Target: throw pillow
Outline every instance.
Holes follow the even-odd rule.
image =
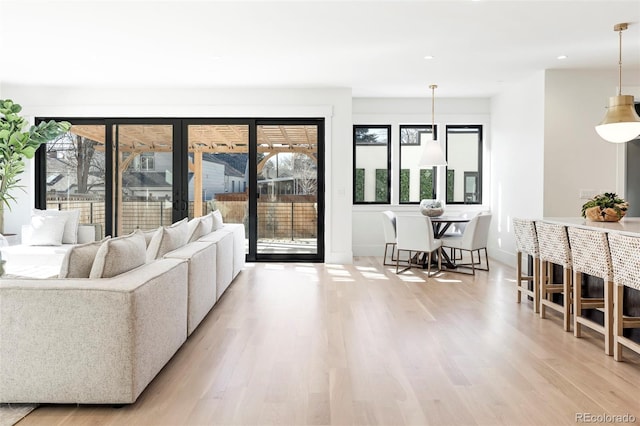
[[[212,226],[212,231],[215,231],[219,229],[222,229],[223,225],[223,220],[221,212],[218,210],[216,210],[212,212],[213,223]]]
[[[201,236],[203,236],[212,232],[214,218],[213,220],[213,214],[209,214],[201,218],[201,221],[200,226],[202,234]]]
[[[202,217],[195,217],[188,221],[187,242],[195,241],[197,238],[194,240],[194,235],[198,229]]]
[[[161,258],[167,253],[176,249],[186,244],[187,240],[188,223],[186,218],[167,227],[161,227],[156,231],[147,248],[146,259],[148,262]]]
[[[36,246],[58,246],[62,244],[66,220],[64,217],[34,215],[31,220],[31,224],[28,231],[30,235],[27,236],[27,245]]]
[[[33,209],[33,215],[46,216],[58,216],[62,217],[66,220],[62,243],[69,244],[77,244],[77,238],[80,210],[45,210]]]
[[[158,229],[152,229],[154,230],[150,230],[142,231],[144,235],[145,239],[145,243],[147,247],[155,234],[157,230]]]
[[[102,240],[74,246],[66,252],[61,267],[59,278],[88,278],[90,274],[97,252],[104,242],[111,238],[108,236]]]
[[[137,230],[132,233],[127,235],[106,240],[99,248],[96,255],[88,278],[109,278],[126,272],[145,264],[145,255],[146,249],[143,231]]]

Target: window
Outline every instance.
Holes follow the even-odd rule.
[[[390,141],[391,125],[355,125],[354,130],[354,147],[353,204],[375,203],[380,204],[390,204]]]
[[[482,125],[450,125],[446,129],[447,146],[446,144],[447,168],[446,203],[451,204],[482,204]]]
[[[151,171],[155,170],[155,155],[152,151],[151,153],[141,153],[140,156],[140,170],[143,171]]]
[[[423,199],[435,199],[436,195],[436,168],[421,168],[418,164],[425,143],[432,140],[432,130],[430,125],[400,125],[400,151],[399,200],[400,204],[418,203]]]

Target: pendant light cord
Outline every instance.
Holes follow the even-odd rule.
[[[622,96],[621,86],[622,88],[622,32],[628,28],[628,23],[621,23],[614,25],[614,30],[619,32],[619,60],[618,62],[619,66],[619,79],[618,96]]]
[[[619,80],[618,95],[621,96],[622,92],[621,93],[622,77],[622,34],[623,28],[620,28],[618,32],[619,32]]]
[[[432,90],[432,140],[436,142],[435,123],[435,90],[438,86],[434,84],[433,84],[428,87]]]

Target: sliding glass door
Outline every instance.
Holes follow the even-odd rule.
[[[282,121],[257,125],[257,145],[256,156],[257,192],[256,215],[257,220],[256,251],[257,258],[289,258],[298,259],[305,258],[314,259],[322,257],[322,216],[320,212],[324,203],[319,190],[322,186],[321,177],[321,159],[319,155],[319,135],[321,127],[318,122],[296,122]]]
[[[179,123],[166,122],[162,120],[144,120],[111,123],[107,128],[110,134],[112,156],[111,160],[112,216],[114,235],[121,235],[129,233],[136,229],[148,230],[170,224],[184,216],[187,207],[182,190],[180,174],[175,172],[180,169],[182,161],[175,162],[176,141],[179,137],[180,128]]]

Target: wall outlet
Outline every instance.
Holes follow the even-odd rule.
[[[582,189],[580,190],[579,191],[579,198],[582,199],[590,199],[597,195],[599,193],[597,190],[591,189]]]

